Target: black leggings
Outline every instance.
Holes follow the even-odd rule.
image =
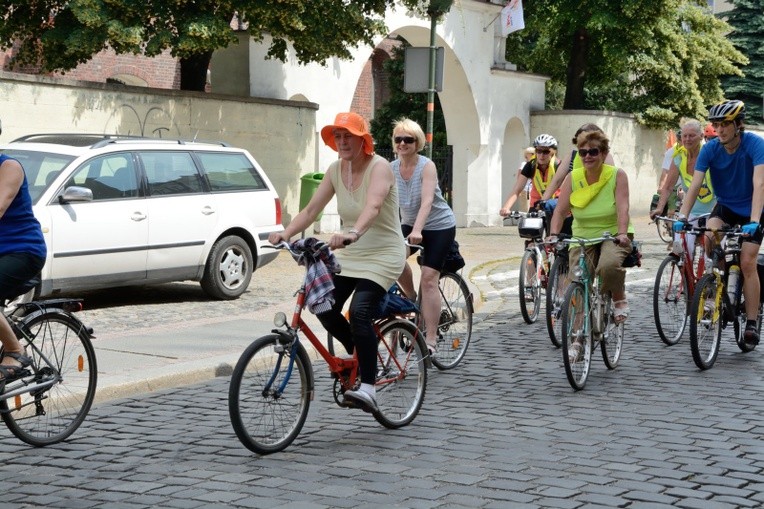
[[[387,290],[376,283],[366,279],[354,278],[337,275],[334,279],[334,293],[335,303],[331,310],[317,315],[324,328],[345,347],[348,353],[352,354],[355,346],[357,349],[361,383],[374,384],[376,379],[377,355],[377,337],[372,325],[372,321],[376,316],[381,301]],[[347,300],[354,291],[350,306],[350,323],[342,313],[342,308]]]

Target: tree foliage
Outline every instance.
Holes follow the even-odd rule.
[[[383,17],[387,6],[394,4],[393,0],[168,0],[157,1],[137,0],[38,0],[22,2],[15,0],[0,0],[0,9],[4,22],[0,27],[0,44],[5,49],[15,47],[14,64],[38,66],[45,72],[69,70],[87,61],[95,54],[109,47],[120,53],[142,54],[149,57],[155,56],[168,49],[181,61],[181,89],[203,90],[207,67],[213,51],[237,42],[231,23],[234,18],[239,19],[256,41],[262,41],[267,34],[273,38],[268,51],[268,57],[286,60],[289,42],[299,63],[323,62],[332,57],[349,58],[351,48],[359,43],[371,44],[375,36],[384,33]],[[417,6],[416,0],[405,0],[404,5]]]
[[[547,106],[568,109],[607,109],[633,113],[643,123],[652,127],[674,128],[683,116],[703,118],[709,105],[722,99],[720,76],[740,74],[738,66],[748,60],[723,36],[730,28],[724,21],[717,19],[708,11],[704,0],[636,0],[629,2],[613,2],[609,0],[532,0],[525,4],[526,29],[511,35],[507,41],[507,59],[524,70],[551,76],[548,86],[550,98],[559,98],[565,90],[563,102]]]
[[[728,36],[731,42],[749,59],[749,63],[741,68],[744,76],[731,76],[723,78],[722,85],[727,99],[738,99],[745,102],[747,112],[746,123],[764,124],[762,105],[764,90],[764,38],[764,0],[730,0],[734,6],[733,10],[721,14],[734,29]]]

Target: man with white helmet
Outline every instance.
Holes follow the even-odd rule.
[[[718,136],[704,145],[698,156],[693,177],[674,228],[678,232],[687,224],[685,219],[692,209],[704,182],[705,172],[709,171],[717,202],[707,223],[709,228],[719,228],[725,225],[742,225],[742,231],[749,235],[743,238],[741,249],[741,268],[744,278],[743,291],[747,321],[743,339],[750,348],[758,344],[759,334],[756,325],[760,292],[760,287],[756,264],[758,252],[764,235],[761,224],[764,207],[764,140],[755,134],[746,132],[743,123],[745,116],[745,107],[743,101],[731,100],[712,106],[709,111],[709,119]]]
[[[516,200],[530,180],[532,184],[530,191],[530,208],[534,208],[554,176],[560,162],[556,157],[557,143],[556,139],[548,134],[541,134],[535,138],[533,145],[535,152],[535,157],[525,164],[518,176],[515,186],[500,210],[500,215],[505,217],[509,215]],[[546,205],[549,217],[557,200],[549,200]]]

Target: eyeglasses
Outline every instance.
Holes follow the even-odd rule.
[[[407,136],[395,136],[394,139],[395,144],[399,144],[402,142],[406,144],[412,144],[416,142],[416,138],[415,137]]]
[[[589,155],[596,157],[600,154],[600,149],[598,148],[591,148],[589,149],[578,149],[578,154],[583,158]]]
[[[733,123],[733,121],[725,120],[726,121],[716,122],[712,122],[711,125],[712,125],[714,129],[718,129],[720,127],[726,128],[727,127]]]
[[[534,152],[538,155],[543,154],[541,155],[546,155],[551,153],[551,150],[549,149],[543,149],[537,148]]]

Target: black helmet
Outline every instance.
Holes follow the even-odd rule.
[[[713,106],[709,110],[708,120],[713,122],[716,121],[733,121],[738,119],[743,120],[745,117],[745,106],[743,102],[739,100],[728,100]]]

